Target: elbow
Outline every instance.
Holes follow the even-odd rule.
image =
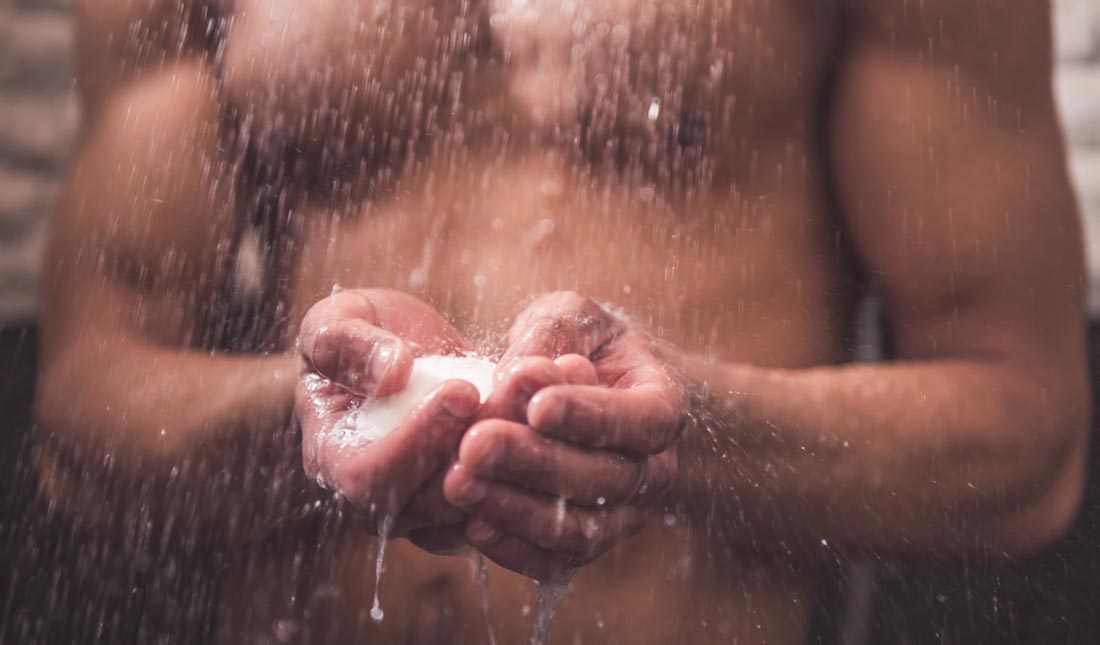
[[[1083,361],[1078,365],[1060,365],[1040,379],[1041,370],[1029,370],[1007,390],[997,406],[999,431],[986,436],[986,455],[994,456],[988,482],[998,482],[978,499],[976,530],[966,540],[977,555],[1002,560],[1024,559],[1053,549],[1074,527],[1085,499],[1089,440],[1093,427],[1092,400],[1087,373]]]
[[[978,540],[980,550],[997,558],[1015,560],[1037,555],[1055,547],[1073,528],[1084,501],[1087,465],[1087,443],[1089,424],[1083,419],[1078,422],[1067,423],[1055,432],[1050,433],[1012,468],[1019,473],[1030,473],[1016,482],[1014,494],[1006,495],[1001,504],[984,525]]]
[[[131,525],[136,518],[151,519],[161,505],[158,501],[171,487],[188,450],[183,441],[173,439],[174,434],[155,431],[135,425],[134,420],[143,416],[140,411],[123,405],[106,403],[117,399],[88,382],[76,390],[61,371],[46,368],[40,374],[38,395],[35,404],[36,438],[38,449],[38,482],[42,494],[73,522],[99,532],[117,533],[120,526]]]
[[[1078,516],[1083,500],[1083,477],[1075,477],[1067,473],[1066,481],[1052,487],[1042,498],[1016,511],[1012,517],[1001,517],[993,525],[985,538],[982,551],[997,558],[1015,560],[1038,555],[1055,547],[1071,530]]]

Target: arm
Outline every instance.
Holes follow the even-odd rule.
[[[935,557],[1011,557],[1035,551],[1057,538],[1070,525],[1081,499],[1088,409],[1084,363],[1081,248],[1050,95],[1046,2],[1030,0],[999,11],[953,0],[853,2],[848,46],[828,122],[832,167],[845,226],[886,303],[899,353],[893,364],[789,370],[716,363],[649,339],[636,328],[576,294],[553,294],[534,303],[512,329],[510,354],[552,356],[574,351],[590,357],[603,387],[550,385],[530,399],[523,425],[483,424],[468,432],[444,490],[473,516],[468,536],[490,559],[538,578],[590,560],[638,528],[638,512],[666,505],[677,510],[718,547],[804,555],[832,552]]]
[[[77,22],[75,63],[85,122],[95,122],[104,103],[120,89],[181,60],[199,60],[213,50],[213,44],[222,25],[222,16],[231,5],[231,0],[80,0],[74,4]]]
[[[120,85],[99,106],[99,117],[91,122],[68,178],[48,242],[43,310],[42,365],[37,406],[47,487],[59,502],[105,529],[128,536],[150,521],[203,540],[226,541],[251,537],[279,519],[305,485],[291,417],[294,386],[300,366],[295,356],[239,357],[199,351],[198,326],[216,285],[233,217],[235,165],[219,153],[220,113],[209,72],[200,60],[179,60]]]
[[[683,361],[693,381],[707,390],[705,417],[713,432],[689,434],[686,450],[704,467],[683,469],[690,478],[682,498],[688,505],[703,485],[717,491],[732,533],[760,547],[811,548],[818,544],[897,555],[916,554],[1010,556],[1034,551],[1058,537],[1071,523],[1080,500],[1089,409],[1084,362],[1081,247],[1049,89],[1048,3],[1034,0],[984,10],[974,2],[933,1],[917,4],[893,1],[853,3],[849,43],[829,121],[829,141],[842,214],[858,252],[882,294],[896,342],[897,360],[891,364],[796,370],[766,370],[745,366],[705,367],[701,361]],[[732,455],[732,462],[714,459],[714,453]]]

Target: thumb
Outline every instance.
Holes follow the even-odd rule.
[[[312,309],[303,322],[299,337],[299,350],[309,368],[357,395],[367,397],[382,397],[401,390],[406,384],[410,375],[414,356],[412,348],[400,338],[374,325],[367,319],[348,316],[339,303],[323,301]]]

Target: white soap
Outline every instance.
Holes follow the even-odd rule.
[[[411,410],[421,403],[429,392],[445,381],[453,379],[465,380],[477,387],[482,403],[486,400],[493,387],[493,374],[497,364],[493,361],[473,356],[429,356],[415,359],[409,380],[404,389],[388,397],[364,401],[358,409],[349,413],[346,425],[354,428],[360,439],[375,441],[385,436],[396,428]]]

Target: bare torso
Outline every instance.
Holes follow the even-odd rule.
[[[520,10],[504,2],[492,24],[499,60],[464,81],[470,88],[464,111],[483,109],[508,122],[468,128],[466,145],[445,144],[421,157],[386,196],[332,207],[312,202],[301,206],[290,303],[294,321],[336,285],[392,287],[415,294],[446,313],[476,343],[489,353],[526,300],[548,290],[573,289],[620,308],[678,346],[725,360],[777,366],[808,366],[842,361],[851,300],[849,255],[828,207],[818,125],[837,19],[826,3],[737,1],[713,10],[642,11],[640,2],[568,3],[528,2]],[[813,570],[778,558],[764,565],[759,555],[740,555],[732,542],[699,530],[688,532],[670,515],[581,572],[553,628],[555,642],[691,643],[728,642],[736,634],[764,642],[797,642],[807,623]],[[366,616],[373,587],[373,537],[346,535],[332,543],[303,592],[307,633],[331,643],[360,632],[380,634],[381,642],[449,642],[482,642],[486,639],[472,567],[467,558],[432,556],[400,542],[388,553],[382,591],[386,620],[376,627]],[[500,643],[523,642],[530,626],[533,583],[516,575],[491,566],[491,615]],[[286,590],[295,545],[287,547],[287,568],[229,582],[229,589],[250,590],[236,613],[255,635],[271,628],[285,604],[254,590]],[[230,620],[222,629],[230,641],[240,626]],[[282,347],[294,342],[292,325],[283,331]],[[492,143],[505,131],[509,144]],[[524,11],[540,12],[527,24]]]
[[[437,308],[485,353],[499,352],[508,323],[538,294],[563,287],[593,297],[670,343],[686,383],[707,383],[709,397],[696,409],[716,422],[682,436],[675,506],[655,512],[647,528],[581,570],[553,628],[554,643],[799,642],[806,635],[818,556],[1019,556],[1052,541],[1073,516],[1086,409],[1078,304],[1080,253],[1049,94],[1047,3],[937,0],[709,0],[694,2],[499,0],[325,0],[108,0],[80,3],[80,75],[88,128],[58,210],[48,251],[38,416],[44,486],[53,500],[110,537],[186,546],[250,544],[222,571],[218,624],[220,642],[486,642],[488,635],[469,558],[435,556],[399,539],[386,553],[381,625],[369,619],[377,545],[351,513],[302,513],[302,438],[292,425],[301,358],[294,345],[304,313],[339,286],[406,290]],[[862,282],[855,256],[884,296],[898,360],[885,366],[797,369],[845,362],[852,309]],[[500,643],[522,642],[530,628],[533,582],[491,566],[490,615]]]

